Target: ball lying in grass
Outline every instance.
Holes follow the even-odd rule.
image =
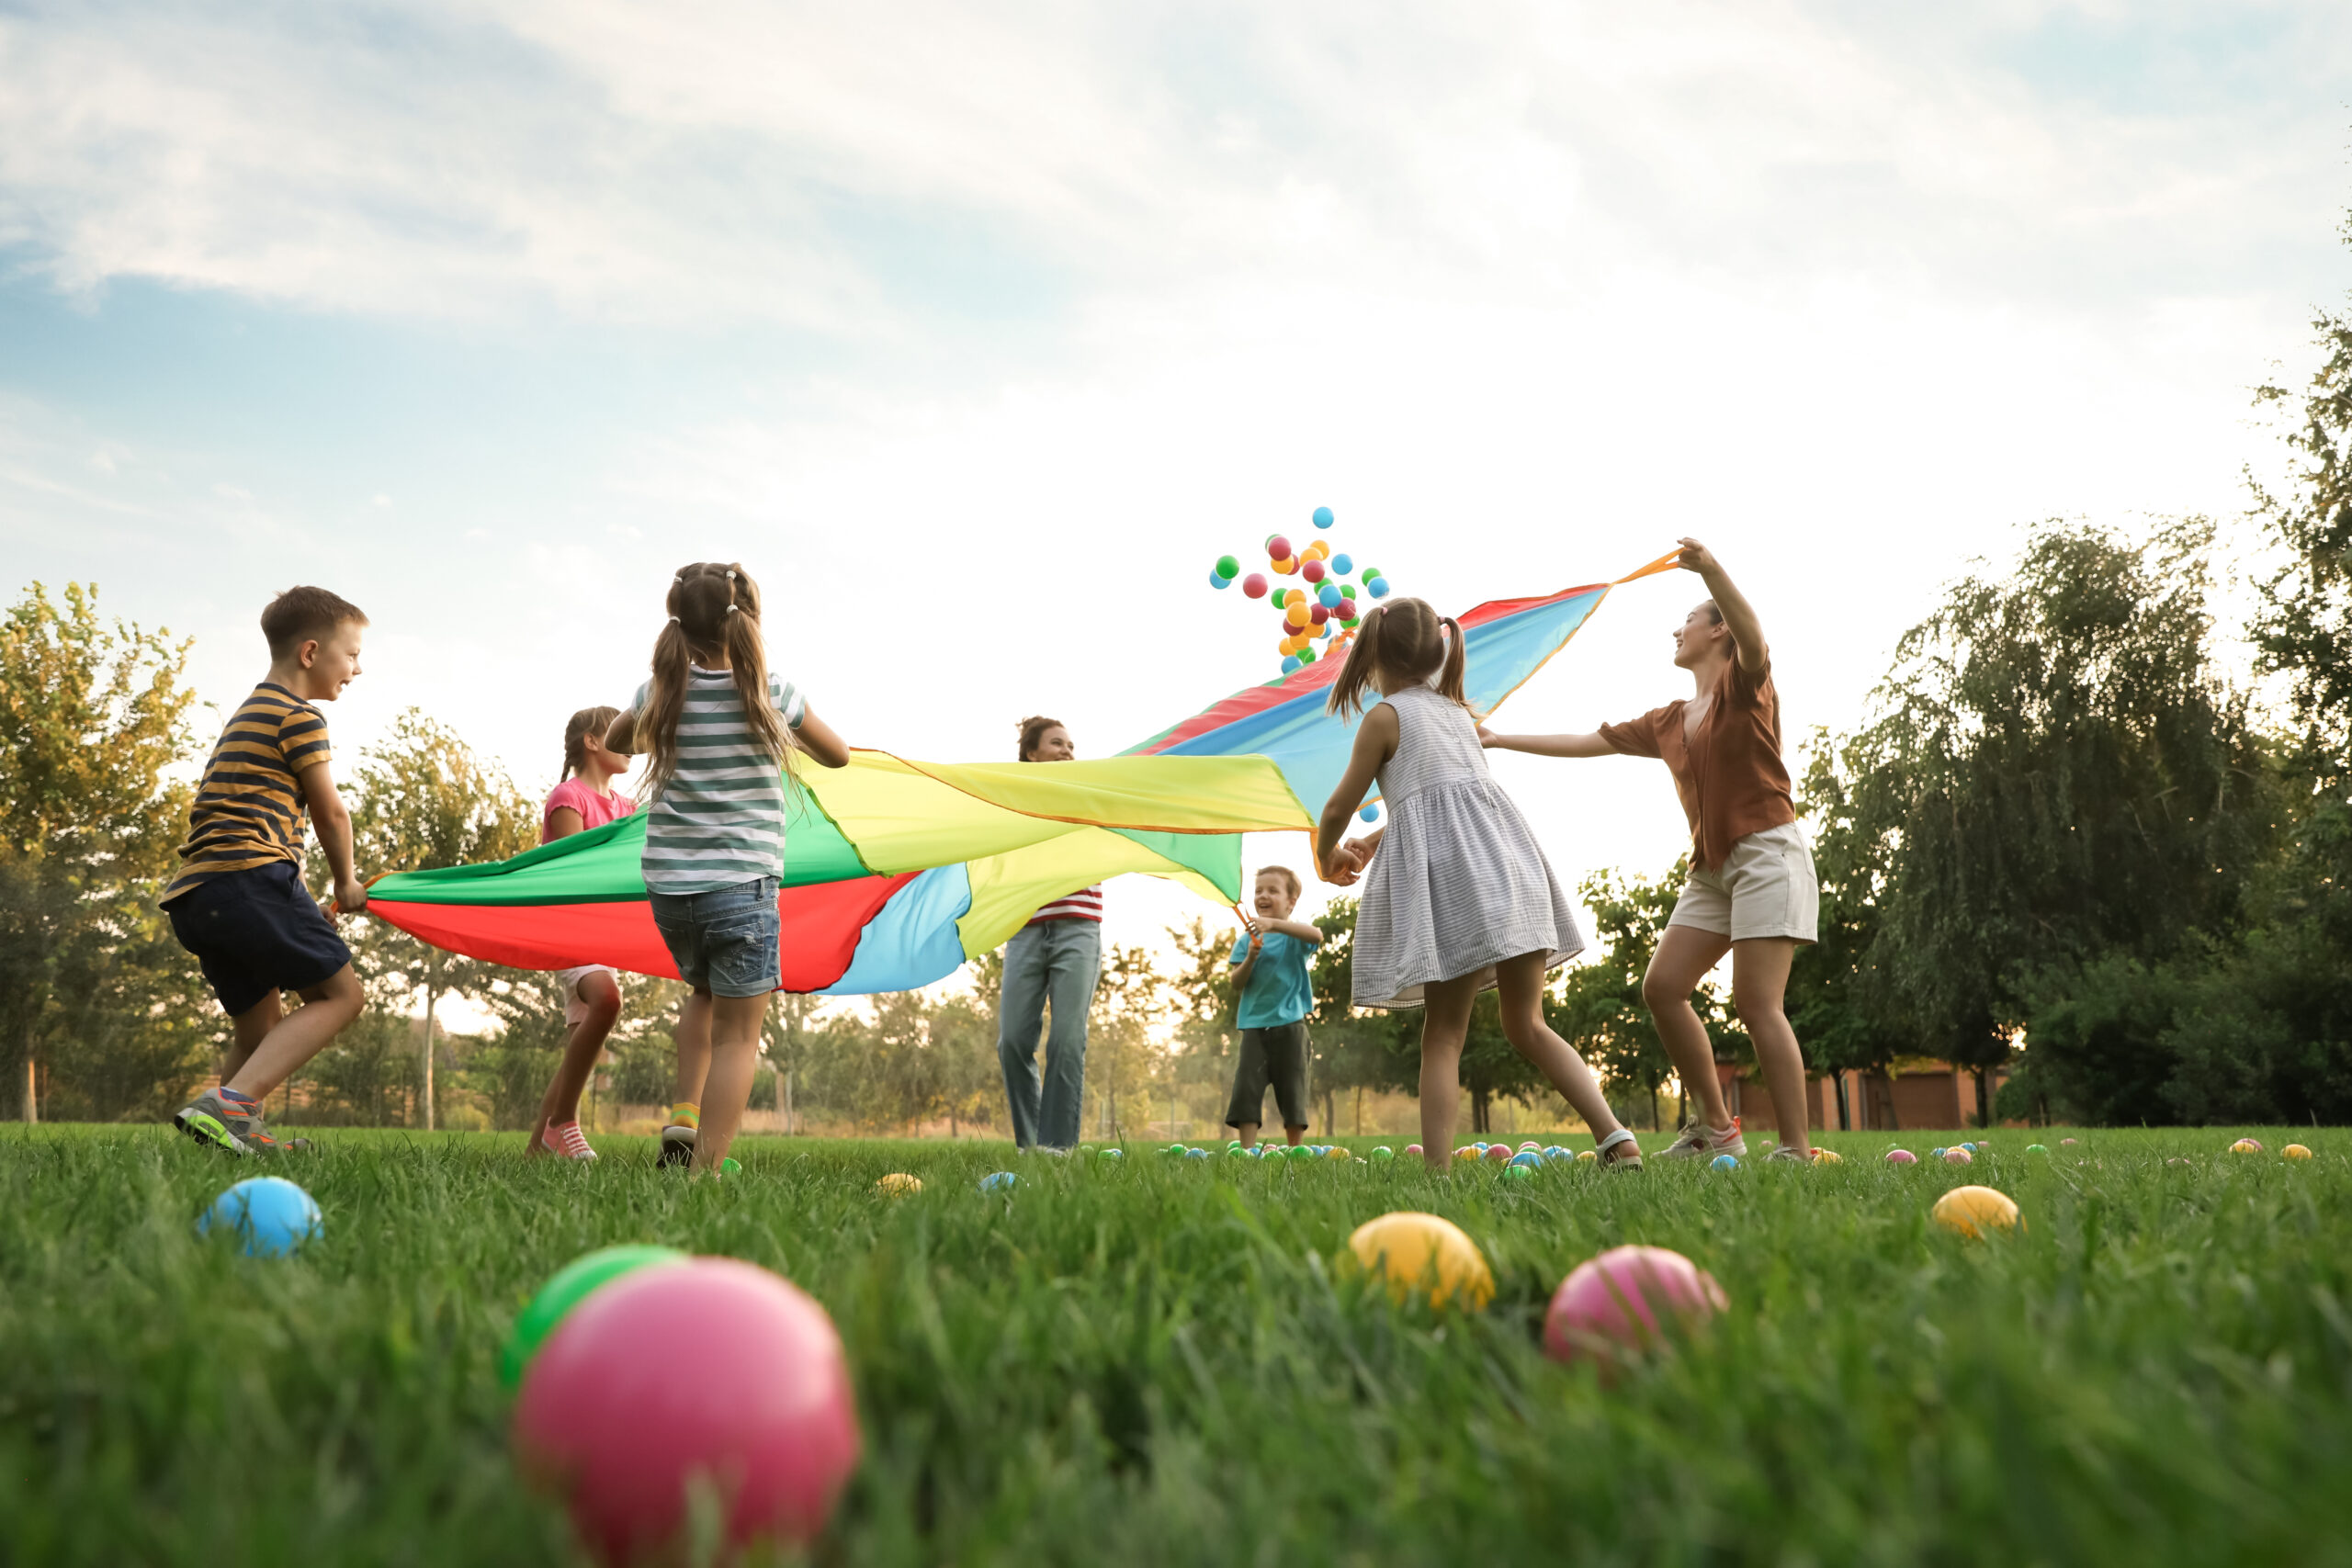
[[[1532,1167],[1521,1165],[1514,1161],[1502,1168],[1501,1175],[1505,1179],[1515,1182],[1528,1182],[1533,1179],[1535,1173]]]
[[[1955,1165],[1965,1165],[1973,1163],[1973,1153],[1965,1147],[1952,1147],[1941,1151],[1942,1156],[1946,1163]]]
[[[1000,1171],[984,1176],[979,1179],[978,1187],[981,1191],[993,1191],[1009,1190],[1018,1183],[1017,1174],[1007,1171]]]
[[[1896,1148],[1888,1150],[1884,1157],[1888,1164],[1902,1166],[1917,1164],[1917,1156],[1907,1149]]]
[[[1971,1185],[1953,1189],[1938,1199],[1930,1213],[1938,1224],[1958,1234],[1981,1240],[1990,1231],[2008,1232],[2023,1225],[2018,1206],[2008,1196],[1986,1186]]]
[[[1385,1145],[1375,1146],[1371,1152],[1370,1158],[1374,1163],[1383,1163],[1392,1161],[1396,1157],[1393,1150]],[[1408,1152],[1417,1152],[1408,1148]]]
[[[259,1177],[241,1180],[224,1190],[195,1223],[199,1235],[209,1235],[217,1227],[238,1235],[241,1252],[253,1257],[286,1257],[320,1231],[322,1213],[308,1193],[296,1183],[279,1177]]]
[[[2039,1156],[2048,1157],[2050,1151],[2045,1145],[2037,1143],[2027,1145],[2026,1151],[2027,1155]]]
[[[638,1271],[595,1291],[556,1329],[527,1371],[513,1419],[521,1472],[567,1498],[576,1530],[594,1556],[613,1565],[650,1561],[677,1546],[692,1493],[715,1490],[727,1546],[737,1550],[755,1540],[806,1543],[822,1529],[858,1457],[861,1442],[846,1363],[837,1332],[821,1306],[776,1275],[736,1259],[707,1258]]]
[[[1422,1145],[1416,1144],[1411,1144],[1406,1146],[1404,1153],[1408,1156],[1420,1156],[1424,1152]]]
[[[876,1192],[888,1196],[910,1195],[922,1190],[922,1183],[920,1179],[909,1173],[893,1172],[882,1176],[875,1184]]]
[[[1424,1294],[1432,1306],[1462,1305],[1473,1311],[1483,1310],[1494,1294],[1494,1280],[1487,1264],[1476,1247],[1460,1228],[1440,1216],[1418,1212],[1395,1212],[1365,1223],[1351,1234],[1349,1244],[1355,1261],[1367,1270],[1384,1274],[1391,1299],[1399,1302]]]
[[[2281,1149],[2282,1157],[2292,1160],[2307,1160],[2312,1158],[2312,1152],[2306,1146],[2300,1144],[2290,1144]]]
[[[500,1372],[503,1384],[511,1391],[518,1387],[528,1365],[545,1340],[584,1299],[600,1287],[646,1267],[686,1262],[687,1254],[672,1247],[651,1245],[625,1245],[598,1249],[581,1256],[560,1269],[542,1285],[517,1317],[501,1351]]]
[[[1599,1156],[1597,1150],[1588,1149],[1577,1152],[1575,1157],[1578,1162],[1592,1161],[1598,1163]]]
[[[1811,1151],[1811,1157],[1815,1164],[1842,1164],[1842,1156],[1836,1151],[1826,1147],[1815,1146]]]
[[[1740,1162],[1736,1156],[1727,1152],[1716,1156],[1709,1162],[1712,1168],[1724,1171],[1735,1170],[1739,1168]]]
[[[2238,1140],[2229,1146],[2229,1152],[2239,1155],[2259,1154],[2265,1151],[2263,1145],[2257,1140],[2249,1137]]]
[[[1623,1245],[1577,1266],[1557,1287],[1547,1312],[1544,1333],[1544,1353],[1564,1362],[1649,1349],[1660,1345],[1672,1326],[1692,1327],[1728,1307],[1727,1298],[1714,1279],[1683,1256],[1668,1248]]]
[[[1484,1157],[1498,1164],[1507,1162],[1512,1156],[1512,1152],[1509,1146],[1501,1144],[1491,1144],[1484,1152]]]
[[[1124,1160],[1124,1149],[1114,1146],[1104,1148],[1100,1151],[1099,1159],[1105,1162],[1115,1162]]]

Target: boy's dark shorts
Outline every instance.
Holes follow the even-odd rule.
[[[301,885],[296,867],[287,861],[263,866],[223,873],[198,884],[165,908],[175,933],[183,946],[198,958],[205,977],[228,1015],[240,1016],[277,991],[300,991],[319,985],[351,963],[351,953],[333,925]]]
[[[1280,1025],[1243,1030],[1240,1055],[1226,1123],[1232,1126],[1261,1124],[1264,1093],[1271,1086],[1285,1128],[1308,1126],[1307,1107],[1308,1037],[1304,1020]]]

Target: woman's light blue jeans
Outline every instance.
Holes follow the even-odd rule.
[[[1001,999],[999,1048],[1016,1144],[1024,1149],[1035,1145],[1066,1149],[1077,1145],[1080,1134],[1087,1022],[1100,968],[1101,931],[1099,921],[1064,919],[1025,927],[1007,942]],[[1042,1084],[1035,1058],[1044,1014],[1050,1001],[1051,1018]]]

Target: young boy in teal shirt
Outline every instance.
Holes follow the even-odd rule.
[[[1303,887],[1299,877],[1286,867],[1266,867],[1257,873],[1253,894],[1254,917],[1230,955],[1242,1045],[1227,1120],[1245,1147],[1253,1147],[1260,1132],[1265,1091],[1272,1087],[1289,1145],[1297,1145],[1306,1131],[1308,1042],[1306,1020],[1315,1005],[1308,960],[1324,937],[1317,927],[1289,919]]]

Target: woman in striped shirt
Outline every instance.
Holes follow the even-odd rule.
[[[1102,889],[1097,884],[1046,903],[1006,945],[1000,1010],[1000,1053],[1016,1144],[1024,1150],[1035,1145],[1064,1152],[1077,1144],[1080,1136],[1088,1016],[1100,969]],[[1039,716],[1021,721],[1018,760],[1043,762],[1073,760],[1076,749],[1069,731],[1059,721]],[[1051,1023],[1042,1083],[1035,1058],[1044,1013],[1050,1001]]]
[[[682,1051],[680,1080],[684,1127],[664,1130],[664,1154],[689,1146],[697,1170],[717,1169],[741,1123],[756,1061],[761,1023],[780,975],[777,891],[784,866],[786,800],[796,750],[831,769],[847,764],[848,748],[808,706],[797,685],[768,671],[760,627],[760,591],[739,563],[695,563],[678,572],[667,595],[669,620],[654,645],[651,676],[613,722],[605,743],[614,753],[649,753],[647,831],[641,863],[654,919],[683,979],[695,989],[688,1009],[708,1009],[710,1043],[706,1078]],[[693,1077],[702,1077],[699,1106],[690,1097]],[[693,1021],[680,1031],[682,1040],[699,1032]]]

